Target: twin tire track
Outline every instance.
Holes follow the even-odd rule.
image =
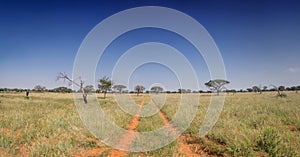
[[[125,148],[129,148],[132,143],[139,135],[139,133],[134,131],[137,127],[139,123],[140,114],[142,110],[142,108],[144,104],[144,99],[140,102],[139,107],[137,113],[133,116],[130,122],[127,127],[128,131],[128,133],[122,135],[119,142],[122,147]],[[198,157],[202,156],[200,154],[207,156],[205,152],[200,153],[194,153],[190,148],[186,141],[186,136],[182,135],[177,139],[178,147],[179,145],[178,152],[174,153],[173,156],[178,157]],[[164,123],[170,131],[176,131],[176,129],[170,122],[168,118],[165,113],[162,112],[154,102],[154,106],[158,109],[158,113],[160,117]],[[115,149],[110,149],[108,155],[106,156],[111,157],[123,157],[129,154],[131,152]],[[100,155],[107,150],[105,148],[97,148],[90,150],[84,154],[81,153],[80,157],[81,156],[96,156]],[[98,153],[97,151],[99,149]]]
[[[178,146],[179,144],[178,152],[177,152],[173,155],[176,157],[201,157],[201,155],[195,153],[191,150],[189,145],[186,142],[185,136],[181,135],[177,140]],[[168,118],[165,113],[162,112],[154,102],[155,107],[158,109],[158,113],[163,122],[164,122],[165,126],[169,126],[167,128],[171,131],[177,131],[175,127],[171,124]]]

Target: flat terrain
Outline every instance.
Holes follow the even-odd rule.
[[[52,93],[30,93],[30,97],[26,98],[24,93],[0,93],[0,156],[300,156],[300,93],[290,92],[285,92],[288,96],[284,98],[276,97],[276,92],[266,92],[261,94],[255,93],[246,93],[226,94],[226,98],[223,110],[218,121],[214,127],[206,136],[202,138],[198,136],[199,127],[204,118],[211,98],[211,94],[201,94],[200,99],[200,107],[194,120],[188,129],[176,140],[170,144],[164,147],[154,151],[136,153],[132,153],[118,150],[111,148],[98,140],[84,127],[74,104],[73,98],[72,94]],[[176,112],[180,101],[180,94],[167,94],[166,103],[157,114],[149,117],[139,117],[139,111],[133,116],[122,111],[118,106],[113,96],[109,94],[106,99],[102,99],[102,94],[98,94],[100,104],[105,113],[114,123],[123,128],[133,131],[148,131],[157,129],[169,124]],[[139,96],[131,95],[132,99],[141,107],[151,102],[151,97],[145,94]],[[128,146],[134,143],[134,136],[129,135],[120,138],[120,142]]]

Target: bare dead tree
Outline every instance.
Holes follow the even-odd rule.
[[[85,91],[83,89],[84,81],[79,78],[80,82],[80,83],[75,82],[75,81],[68,77],[69,76],[65,73],[60,72],[57,77],[57,80],[59,80],[63,79],[65,81],[67,80],[69,82],[69,86],[73,85],[72,84],[80,88],[79,91],[81,91],[83,95],[83,99],[86,105],[87,103],[87,93],[85,93]]]

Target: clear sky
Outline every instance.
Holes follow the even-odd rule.
[[[257,85],[268,85],[272,84],[289,86],[300,85],[300,1],[288,0],[276,1],[272,0],[268,1],[264,0],[236,1],[188,2],[184,1],[180,2],[163,0],[159,1],[138,1],[134,0],[122,1],[111,0],[106,2],[96,1],[23,1],[8,0],[0,2],[0,88],[32,88],[38,84],[51,88],[68,85],[66,83],[54,81],[58,72],[65,72],[72,76],[73,63],[78,49],[81,43],[90,30],[105,18],[120,11],[134,7],[143,6],[162,6],[172,8],[185,13],[194,18],[206,28],[215,41],[223,57],[228,79],[231,83],[228,88],[243,89]],[[129,32],[121,36],[109,46],[99,64],[95,75],[100,78],[105,75],[109,76],[113,65],[126,50],[135,45],[145,42],[160,42],[172,45],[178,49],[190,60],[196,71],[202,90],[206,90],[204,83],[210,79],[205,63],[199,54],[197,54],[191,45],[175,34],[167,31],[149,28]],[[148,87],[153,83],[160,82],[166,85],[167,90],[177,90],[178,84],[173,73],[165,67],[154,64],[147,64],[135,70],[131,78],[130,88],[137,82]]]

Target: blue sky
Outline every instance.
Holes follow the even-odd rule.
[[[0,83],[0,88],[6,87],[13,88],[32,88],[38,84],[51,88],[68,85],[66,83],[54,81],[58,72],[65,72],[71,75],[74,61],[78,49],[81,43],[90,30],[105,18],[120,11],[134,7],[143,6],[162,6],[172,8],[185,13],[194,18],[206,28],[215,41],[223,57],[228,79],[231,83],[228,88],[243,89],[256,85],[268,85],[272,84],[289,86],[300,85],[300,1],[245,1],[182,2],[176,1],[118,1],[114,0],[109,2],[91,1],[5,1],[0,1],[0,69],[1,74]],[[98,65],[96,76],[101,77],[105,75],[109,76],[113,65],[120,56],[129,48],[137,44],[152,41],[160,42],[172,45],[181,51],[191,62],[199,78],[200,88],[206,90],[204,83],[210,79],[206,65],[200,55],[196,53],[192,46],[174,33],[157,29],[143,29],[129,32],[121,36],[108,47]],[[133,73],[129,87],[133,86],[137,81],[147,87],[156,82],[161,82],[166,85],[167,90],[176,90],[178,84],[174,75],[167,68],[154,64],[148,64],[139,68]],[[153,76],[153,71],[160,75]]]

